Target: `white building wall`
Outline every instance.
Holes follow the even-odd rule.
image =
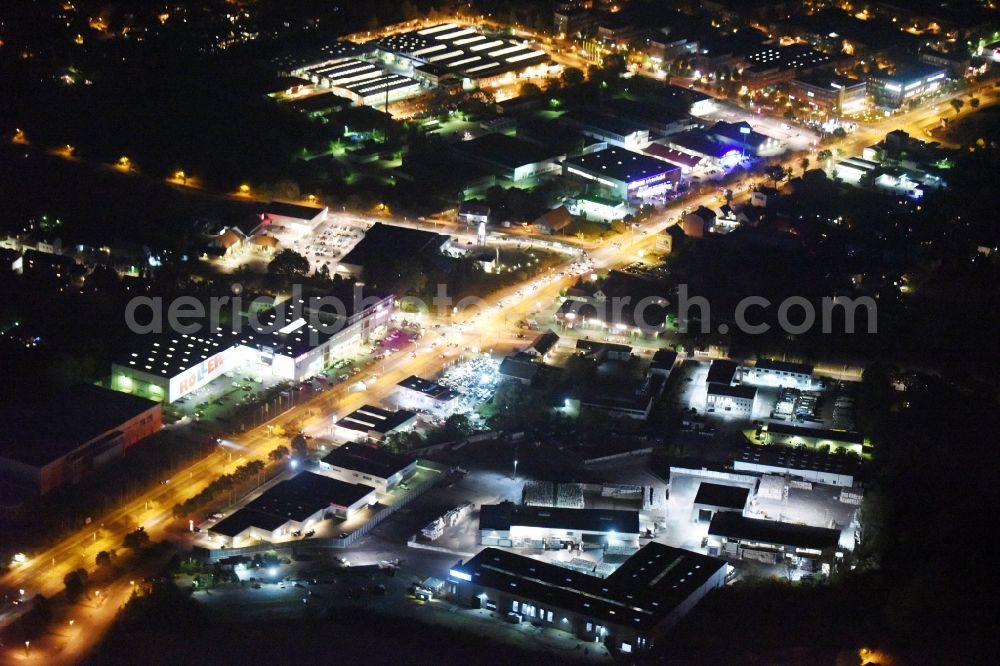
[[[733,468],[738,471],[749,471],[764,474],[771,474],[786,475],[799,478],[816,483],[841,487],[853,487],[854,479],[853,475],[830,472],[822,470],[801,470],[736,460]]]

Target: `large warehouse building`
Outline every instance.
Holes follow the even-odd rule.
[[[744,471],[762,474],[778,475],[810,482],[842,487],[852,487],[859,471],[861,459],[855,455],[844,453],[835,454],[802,447],[796,448],[778,445],[764,446],[749,445],[733,458],[733,466],[736,471]]]
[[[311,472],[303,472],[292,478],[279,482],[241,509],[212,526],[209,532],[220,540],[224,547],[242,547],[256,541],[274,542],[286,538],[294,532],[312,529],[328,514],[343,518],[349,518],[365,507],[376,502],[376,489],[368,485],[347,482]]]
[[[614,651],[627,654],[647,651],[657,642],[710,591],[724,586],[728,567],[722,560],[653,542],[646,545],[607,578],[601,578],[495,548],[487,548],[468,561],[450,569],[447,586],[454,599],[473,607],[493,610],[502,615],[512,613],[541,626],[569,632],[582,639],[602,642]]]
[[[532,48],[513,38],[488,36],[472,28],[447,23],[426,28],[387,36],[372,43],[378,56],[391,66],[401,68],[406,75],[418,78],[422,77],[434,83],[446,75],[461,80],[465,87],[491,87],[513,81],[518,77],[542,76],[548,72],[551,61],[544,51]]]
[[[162,407],[160,403],[83,383],[66,391],[46,403],[9,405],[0,409],[0,475],[6,482],[23,488],[30,493],[45,494],[60,486],[75,483],[124,453],[128,448],[162,428]]]
[[[814,388],[813,375],[814,369],[813,365],[772,360],[763,358],[757,360],[754,366],[742,366],[742,382],[770,386],[791,387],[806,390]]]
[[[416,413],[406,410],[389,411],[378,407],[367,404],[335,421],[334,426],[335,435],[342,440],[361,443],[382,441],[387,435],[412,429],[416,422]]]
[[[401,408],[417,410],[424,410],[447,416],[454,412],[460,405],[462,395],[457,391],[433,381],[422,378],[415,375],[412,375],[396,384],[400,389],[397,395],[397,402]]]
[[[841,530],[745,517],[737,512],[716,512],[708,528],[709,551],[742,559],[751,559],[771,564],[779,563],[789,558],[794,564],[812,569],[814,564],[832,564],[837,556],[841,534]]]
[[[194,334],[172,333],[147,336],[112,364],[112,389],[171,403],[233,370],[241,369],[290,381],[300,381],[315,375],[350,353],[388,323],[392,313],[394,300],[392,296],[362,296],[349,288],[335,298],[343,306],[339,312],[324,308],[317,312],[306,312],[307,303],[302,298],[298,304],[302,309],[294,320],[288,321],[290,308],[279,307],[256,315],[236,333],[219,327],[214,332]]]
[[[415,473],[417,466],[417,459],[395,454],[383,449],[357,443],[348,443],[333,450],[323,458],[320,464],[321,471],[333,477],[350,482],[361,482],[373,486],[381,493],[388,492]]]
[[[420,82],[415,79],[389,71],[380,65],[353,58],[341,58],[308,65],[295,70],[292,74],[308,79],[318,86],[329,89],[336,94],[349,99],[360,105],[372,105],[399,100],[419,92],[421,88]]]
[[[633,511],[526,506],[505,502],[500,504],[482,506],[480,512],[480,541],[483,545],[538,548],[543,547],[546,540],[556,540],[563,542],[638,546],[640,527],[639,512]]]
[[[639,202],[662,195],[675,189],[681,178],[681,168],[667,162],[622,148],[610,147],[596,152],[569,158],[563,162],[563,175],[590,182],[607,191],[622,201]]]

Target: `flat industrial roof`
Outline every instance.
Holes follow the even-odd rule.
[[[783,372],[793,374],[797,374],[812,375],[815,366],[809,364],[789,362],[761,358],[757,360],[754,367],[777,372]]]
[[[500,504],[482,505],[480,513],[480,530],[509,530],[512,526],[602,532],[615,532],[621,534],[639,534],[639,515],[637,511],[630,511],[595,509],[578,509],[555,507],[518,506],[509,501]]]
[[[691,168],[695,166],[700,162],[702,158],[674,149],[669,148],[664,145],[656,143],[652,143],[643,150],[648,155],[679,166]]]
[[[707,391],[709,395],[715,395],[741,399],[755,399],[757,391],[756,387],[745,385],[733,386],[727,383],[709,382]]]
[[[766,46],[756,52],[746,56],[746,60],[761,69],[777,67],[783,70],[788,69],[794,69],[813,66],[826,63],[831,60],[831,56],[801,44],[794,44],[789,46],[776,48],[772,46]]]
[[[302,49],[285,54],[275,59],[274,63],[288,71],[297,71],[302,68],[314,68],[331,61],[364,54],[373,50],[373,46],[366,44],[360,44],[345,40],[338,40],[322,46],[318,48]]]
[[[659,349],[654,354],[651,364],[651,368],[667,369],[668,370],[672,368],[678,356],[678,352],[670,349]]]
[[[528,349],[531,349],[542,355],[546,354],[557,345],[560,338],[556,332],[548,328],[546,331],[537,336],[529,346]]]
[[[591,173],[626,183],[631,183],[655,176],[679,171],[678,167],[659,159],[617,147],[610,147],[593,153],[572,157],[564,161],[566,165]]]
[[[362,484],[354,484],[311,472],[305,471],[292,478],[280,482],[248,504],[246,508],[288,520],[303,521],[326,507],[334,506],[347,508],[375,492],[375,488]]]
[[[738,367],[737,363],[729,360],[720,359],[716,359],[711,362],[706,379],[706,383],[716,383],[730,385],[734,380]]]
[[[122,367],[169,379],[200,364],[211,357],[230,349],[239,337],[228,328],[219,327],[214,331],[205,331],[195,334],[176,333],[170,332],[158,335],[137,336],[135,344],[118,356],[116,363]]]
[[[793,82],[802,84],[819,89],[826,89],[833,90],[846,89],[858,86],[866,86],[867,82],[863,80],[839,75],[835,73],[818,73],[814,74],[804,74],[800,76],[796,76]]]
[[[387,36],[371,42],[380,50],[408,57],[423,63],[432,63],[457,75],[469,78],[477,78],[520,69],[550,60],[544,51],[532,48],[513,38],[486,36],[475,29],[451,24],[441,24],[435,26]]]
[[[606,579],[495,548],[486,548],[466,563],[455,566],[452,570],[467,575],[473,584],[506,592],[516,591],[518,597],[585,615],[603,623],[645,630],[653,628],[677,610],[703,585],[727,566],[722,560],[657,543],[648,543]]]
[[[870,77],[883,81],[893,81],[904,85],[914,83],[925,78],[939,74],[946,75],[946,68],[940,66],[923,63],[915,61],[908,61],[896,65],[892,74],[885,73],[878,71],[872,73]]]
[[[340,259],[341,264],[365,266],[373,261],[385,261],[389,258],[414,257],[430,250],[437,251],[450,240],[449,236],[426,231],[376,222],[348,254]]]
[[[768,433],[782,435],[821,439],[828,439],[834,441],[863,444],[864,438],[860,433],[854,432],[825,429],[821,429],[806,427],[801,427],[779,423],[767,423],[763,429]]]
[[[858,473],[861,458],[848,453],[831,453],[803,447],[792,447],[777,445],[748,445],[734,457],[734,464],[744,463],[769,466],[781,469],[822,472],[852,476]]]
[[[229,537],[235,537],[250,527],[254,527],[270,532],[285,524],[289,519],[247,508],[242,508],[210,527],[209,531]]]
[[[709,136],[708,130],[700,129],[694,129],[672,135],[665,139],[669,144],[691,152],[716,158],[720,158],[732,151],[739,151],[739,147],[733,144],[719,141]]]
[[[622,136],[626,136],[641,131],[645,131],[644,127],[629,120],[587,109],[574,109],[563,115],[560,119],[569,121],[583,127],[590,127]]]
[[[534,362],[533,357],[522,352],[516,352],[505,357],[500,364],[497,371],[499,375],[524,380],[530,381],[537,375],[541,368],[542,364]]]
[[[32,403],[9,403],[0,408],[0,456],[37,467],[47,464],[108,432],[113,431],[125,422],[160,405],[151,400],[89,384],[80,384],[58,394],[51,399]]]
[[[705,482],[700,482],[694,503],[703,505],[737,509],[741,510],[746,507],[750,491],[747,487],[723,485]]]
[[[397,383],[398,386],[421,393],[437,401],[446,402],[461,396],[459,392],[430,380],[423,379],[415,375],[412,375]]]
[[[367,404],[336,421],[337,426],[343,428],[365,433],[372,431],[382,433],[387,433],[415,418],[416,413],[405,410],[399,410],[394,412]]]
[[[263,211],[264,215],[273,215],[309,221],[313,220],[327,210],[327,208],[283,202],[272,201],[267,204]],[[339,99],[346,101],[331,94],[331,102]]]
[[[382,479],[386,479],[406,469],[415,463],[417,459],[392,453],[386,450],[358,443],[348,443],[333,450],[323,458],[323,462],[329,465],[348,469]]]
[[[514,169],[524,165],[533,164],[558,157],[541,146],[525,140],[499,133],[492,133],[467,141],[460,142],[454,145],[456,150],[470,156],[498,164],[510,169]]]
[[[767,544],[817,549],[834,548],[839,544],[840,530],[752,518],[747,518],[735,512],[719,512],[714,515],[708,530],[710,535],[746,541],[754,541]]]

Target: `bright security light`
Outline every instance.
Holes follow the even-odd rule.
[[[275,567],[270,567],[268,571],[269,575],[273,577],[276,577],[278,573],[278,569]]]

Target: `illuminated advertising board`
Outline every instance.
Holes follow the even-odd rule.
[[[203,386],[220,375],[225,369],[225,353],[218,353],[206,359],[197,365],[170,379],[169,400],[172,402],[192,391]]]
[[[666,172],[665,172],[628,183],[627,189],[631,190],[637,188],[644,187],[666,180],[667,176]]]

